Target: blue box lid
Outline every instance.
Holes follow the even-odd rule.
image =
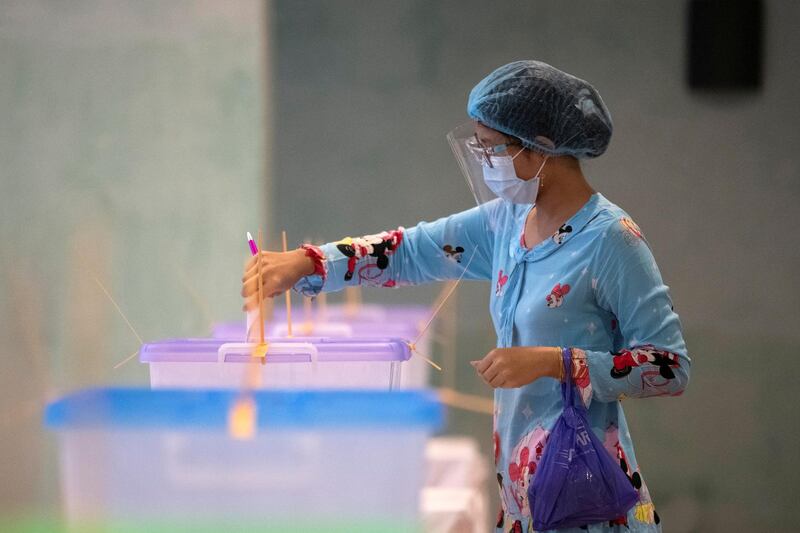
[[[241,397],[239,391],[223,390],[120,388],[97,388],[77,391],[48,404],[44,417],[45,426],[55,430],[110,427],[119,428],[226,429],[229,409]],[[288,391],[272,390],[251,393],[257,408],[257,424],[259,428],[331,428],[366,427],[392,430],[419,427],[435,431],[441,428],[443,421],[443,407],[433,392],[420,390],[382,391],[340,390]]]

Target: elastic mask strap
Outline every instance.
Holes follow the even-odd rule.
[[[545,156],[542,164],[534,177],[539,177],[541,173],[541,172],[545,165],[547,161],[549,156]]]

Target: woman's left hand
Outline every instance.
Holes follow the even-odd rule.
[[[541,377],[547,376],[556,378],[560,376],[562,363],[561,356],[561,349],[557,347],[512,347],[492,349],[482,360],[470,362],[484,381],[493,388],[515,388],[529,384]]]

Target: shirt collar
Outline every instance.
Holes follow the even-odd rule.
[[[530,262],[538,261],[548,256],[563,246],[586,226],[601,211],[603,206],[607,201],[599,192],[595,192],[583,206],[559,228],[557,232],[531,249],[526,248],[522,242],[526,220],[533,206],[515,206],[516,216],[515,234],[509,245],[509,255],[517,262],[525,261]]]

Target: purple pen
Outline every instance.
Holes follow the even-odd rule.
[[[250,232],[247,232],[247,237],[250,248],[250,250],[253,256],[259,255],[258,254],[258,248]]]

